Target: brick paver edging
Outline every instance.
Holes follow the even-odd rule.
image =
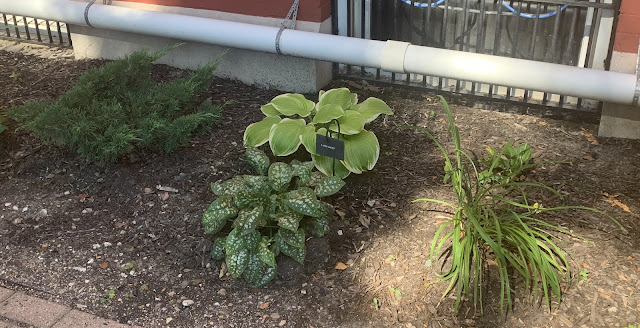
[[[132,326],[121,324],[111,320],[104,319],[52,302],[48,301],[0,287],[0,328],[19,328],[16,323],[29,325],[39,328],[131,328]]]

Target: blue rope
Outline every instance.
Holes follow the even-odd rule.
[[[534,19],[537,17],[542,19],[552,17],[559,13],[558,11],[554,11],[542,14],[538,16],[534,14],[522,13],[518,12],[512,7],[504,1],[501,1],[501,4],[508,10],[514,14],[521,16],[519,17]],[[413,2],[413,6],[423,8],[437,6],[443,3],[446,0],[439,0],[431,4],[427,3],[421,3]],[[401,0],[404,4],[412,5],[412,0]],[[569,6],[565,4],[560,9],[560,11],[563,11]]]

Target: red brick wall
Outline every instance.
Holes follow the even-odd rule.
[[[124,1],[189,8],[221,11],[225,12],[263,17],[285,18],[294,0],[246,0],[242,1],[226,0],[124,0]],[[301,0],[299,6],[298,19],[303,21],[322,22],[329,18],[331,14],[331,0]]]
[[[621,9],[614,44],[614,50],[621,52],[632,53],[637,53],[640,37],[640,0],[622,0]]]

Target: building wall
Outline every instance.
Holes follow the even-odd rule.
[[[622,0],[620,12],[615,38],[610,70],[623,73],[636,74],[636,67],[638,59],[638,49],[640,38],[640,0]],[[623,138],[640,139],[640,108],[636,107],[609,103],[605,103],[603,107],[599,131],[599,135],[605,137],[614,137]]]
[[[215,73],[217,76],[239,80],[247,84],[290,92],[308,93],[317,91],[326,85],[332,78],[331,63],[240,49],[229,49],[219,46],[192,42],[188,42],[161,58],[158,62],[180,68],[194,68],[216,58],[219,53],[228,50]],[[112,5],[146,10],[201,17],[275,27],[279,26],[289,10],[293,1],[287,0],[253,0],[248,7],[245,2],[227,1],[178,0],[127,0],[125,1],[113,1]],[[156,49],[185,41],[81,26],[71,26],[75,56],[79,59],[90,58],[116,59],[139,49]],[[330,0],[307,0],[301,1],[296,29],[320,33],[331,33],[330,6]],[[264,11],[256,12],[261,7]]]

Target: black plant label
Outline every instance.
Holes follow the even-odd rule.
[[[316,152],[320,155],[340,160],[344,160],[344,141],[342,140],[319,134],[316,134]]]

